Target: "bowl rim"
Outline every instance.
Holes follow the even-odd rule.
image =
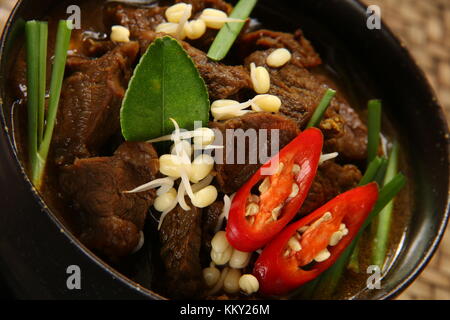
[[[1,132],[7,139],[8,152],[13,155],[16,168],[20,171],[23,178],[42,210],[52,222],[55,227],[63,232],[66,239],[75,245],[75,249],[79,250],[99,267],[126,286],[147,298],[158,300],[167,300],[169,299],[150,289],[144,287],[127,277],[105,262],[83,244],[72,233],[67,227],[62,224],[59,220],[46,205],[44,199],[34,187],[29,178],[19,158],[17,150],[11,134],[8,130],[6,119],[3,110],[3,100],[0,96],[0,116]],[[427,265],[437,250],[442,239],[448,223],[450,214],[450,191],[448,185],[447,190],[447,201],[445,211],[434,238],[428,246],[423,256],[407,276],[403,278],[391,290],[380,295],[380,299],[391,299],[396,297],[412,283],[417,278]],[[425,75],[425,73],[418,65],[415,59],[407,48],[402,42],[391,30],[381,17],[382,25],[382,36],[394,40],[395,44],[402,49],[402,53],[405,59],[409,59],[413,64],[414,71],[418,74],[426,86],[426,90],[430,96],[434,100],[437,107],[434,111],[439,119],[445,132],[447,152],[449,155],[450,147],[450,138],[447,120],[443,109],[438,100],[435,92]],[[0,41],[0,64],[3,60],[5,45],[17,12],[25,0],[18,0],[11,12],[4,27]],[[349,6],[349,9],[362,11],[367,9],[367,5],[362,3],[361,0],[346,0]],[[447,164],[450,163],[450,155],[446,160]]]
[[[438,249],[450,219],[450,183],[447,186],[447,200],[442,219],[439,224],[436,234],[431,244],[429,244],[427,249],[423,256],[411,271],[407,277],[402,278],[392,290],[381,295],[380,300],[393,299],[399,295],[412,284],[414,280],[418,278],[430,261]],[[431,85],[423,69],[418,64],[416,60],[412,55],[406,44],[402,42],[400,38],[394,33],[381,16],[381,28],[383,37],[392,39],[398,47],[402,49],[402,53],[405,58],[412,62],[415,73],[421,78],[415,81],[422,80],[430,97],[435,103],[436,108],[434,110],[440,121],[444,130],[443,134],[446,139],[447,159],[445,159],[448,166],[450,162],[450,134],[447,117],[434,89]],[[360,0],[346,0],[354,3],[355,10],[367,10],[368,6]]]

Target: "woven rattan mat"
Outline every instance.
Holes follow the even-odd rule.
[[[424,70],[438,97],[447,114],[447,118],[450,123],[450,0],[363,0],[368,5],[379,5],[382,18],[410,50],[419,66]],[[450,226],[449,226],[438,251],[419,278],[401,295],[398,299],[445,299],[450,300]]]
[[[382,18],[407,46],[410,50],[421,68],[425,71],[428,78],[435,90],[439,99],[447,114],[447,118],[450,119],[450,0],[363,0],[367,5],[380,5]],[[437,253],[420,277],[401,295],[399,299],[450,299],[450,232],[449,227]],[[0,0],[0,30],[2,29],[12,7],[16,0]]]

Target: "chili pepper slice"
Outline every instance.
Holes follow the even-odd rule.
[[[314,279],[336,262],[340,255],[355,237],[377,201],[378,195],[378,187],[375,182],[364,186],[356,188],[339,195],[309,215],[288,226],[267,245],[255,263],[253,274],[258,278],[260,285],[260,292],[266,295],[279,295],[284,294]],[[329,246],[330,240],[333,234],[341,229],[344,223],[348,232],[335,246]],[[314,259],[326,248],[331,256],[325,260],[317,263]]]
[[[313,127],[302,132],[275,156],[260,168],[252,177],[235,195],[230,209],[226,231],[227,239],[232,246],[241,251],[249,252],[257,250],[266,244],[292,220],[304,202],[316,173],[323,145],[323,136],[320,130]],[[259,198],[251,194],[252,189],[263,181],[259,188],[261,193]],[[270,168],[276,172],[271,175],[265,175]]]

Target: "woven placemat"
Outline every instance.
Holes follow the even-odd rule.
[[[409,48],[419,65],[425,72],[447,114],[447,118],[450,119],[450,0],[362,0],[368,5],[379,5],[382,18],[404,43]],[[450,226],[449,226],[437,253],[421,275],[398,299],[450,299]],[[0,31],[2,30],[9,13],[16,1],[12,0],[0,0]]]
[[[447,114],[447,118],[450,123],[450,0],[362,0],[368,5],[378,5],[381,10],[381,16],[384,21],[408,48],[418,64],[425,72],[427,77],[434,89],[440,102]],[[438,251],[419,278],[401,295],[398,299],[443,299],[450,300],[450,224]]]

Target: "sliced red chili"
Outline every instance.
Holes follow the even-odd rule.
[[[378,188],[375,182],[367,185],[353,189],[336,197],[309,215],[288,226],[267,245],[255,263],[253,274],[258,278],[260,285],[260,292],[267,295],[278,295],[286,293],[312,280],[334,264],[346,247],[351,243],[369,214],[372,210],[378,197]],[[342,229],[340,224],[344,224],[348,232],[335,246],[329,246],[331,236]],[[328,250],[330,257],[319,263],[314,260],[324,249]],[[307,271],[304,266],[308,266]]]
[[[321,131],[315,128],[310,128],[301,133],[292,141],[280,151],[278,155],[262,166],[242,188],[234,196],[230,211],[226,230],[227,238],[231,245],[238,250],[249,252],[259,249],[267,243],[290,222],[303,204],[316,173],[322,149],[323,139]],[[262,181],[260,188],[262,192],[259,198],[251,194],[252,189]],[[271,175],[262,175],[270,168],[276,168],[275,173]]]

